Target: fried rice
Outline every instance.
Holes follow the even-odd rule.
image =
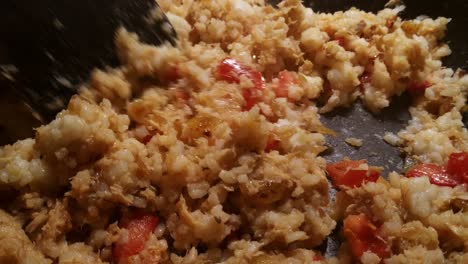
[[[442,40],[449,18],[403,20],[397,15],[404,7],[386,8],[375,14],[353,9],[332,14],[315,12],[295,0],[285,0],[275,8],[259,0],[180,1],[159,0],[160,5],[177,31],[178,46],[153,46],[140,42],[135,35],[121,28],[116,35],[116,44],[122,67],[93,71],[90,79],[51,123],[37,128],[35,137],[0,148],[0,187],[9,198],[0,211],[0,263],[382,263],[468,263],[468,199],[466,185],[441,186],[428,177],[405,177],[404,172],[395,172],[348,187],[333,182],[338,191],[333,202],[329,196],[328,165],[321,153],[327,149],[326,136],[334,133],[320,123],[320,114],[361,100],[369,111],[376,113],[390,104],[392,97],[409,91],[414,100],[410,110],[412,118],[406,128],[397,134],[382,135],[386,141],[399,147],[419,163],[441,166],[449,162],[452,154],[468,152],[468,133],[462,122],[468,88],[468,75],[442,66],[441,58],[450,54],[450,48]],[[344,222],[341,248],[336,256],[323,256],[318,248]],[[372,167],[360,161],[358,171],[372,172]],[[367,233],[364,238],[354,229],[352,219]]]

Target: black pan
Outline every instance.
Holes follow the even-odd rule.
[[[346,156],[355,159],[367,159],[370,164],[384,167],[384,175],[393,170],[401,172],[405,165],[405,158],[398,149],[385,143],[382,138],[385,132],[397,132],[405,127],[410,116],[407,110],[410,103],[410,96],[405,94],[393,100],[392,104],[378,115],[373,115],[366,111],[360,103],[355,104],[349,109],[339,109],[323,116],[322,120],[325,125],[333,129],[339,133],[337,137],[329,137],[328,142],[331,147],[326,154],[327,160],[332,161],[342,160]],[[452,54],[443,60],[445,67],[458,68],[468,69],[468,35],[465,31],[468,27],[468,0],[448,0],[444,1],[436,0],[405,0],[406,9],[400,14],[404,18],[414,18],[421,15],[425,15],[435,18],[441,16],[453,18],[448,26],[448,33],[445,40],[450,46]],[[313,0],[303,2],[308,6],[317,11],[324,12],[332,12],[349,9],[353,6],[366,11],[377,12],[385,7],[387,0]],[[354,137],[363,139],[364,143],[362,147],[357,149],[348,145],[343,141],[348,137]],[[464,124],[468,127],[468,117],[465,112]]]

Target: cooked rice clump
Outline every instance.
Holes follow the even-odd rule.
[[[463,73],[442,68],[441,58],[451,53],[449,47],[441,42],[449,18],[403,20],[397,16],[403,8],[385,9],[375,14],[353,9],[332,14],[315,13],[296,0],[285,0],[276,8],[256,0],[180,1],[159,0],[159,3],[176,29],[179,41],[177,47],[165,46],[156,47],[139,42],[136,36],[122,29],[116,35],[117,50],[122,62],[120,68],[94,71],[89,81],[52,122],[37,129],[35,138],[23,140],[0,149],[0,188],[13,195],[0,212],[0,263],[115,263],[115,245],[132,239],[120,220],[138,210],[155,215],[160,220],[138,252],[118,263],[309,263],[314,262],[344,263],[353,262],[348,242],[344,239],[338,256],[323,258],[317,249],[345,217],[352,214],[365,213],[381,225],[382,232],[389,238],[390,252],[383,263],[468,263],[468,199],[465,186],[452,188],[432,185],[426,177],[406,178],[396,173],[360,187],[339,191],[335,201],[331,203],[325,170],[326,162],[320,155],[326,148],[325,135],[333,133],[321,124],[318,115],[342,106],[348,106],[359,98],[369,110],[376,113],[388,106],[392,97],[401,94],[413,85],[427,82],[429,86],[424,93],[416,95],[408,127],[390,139],[419,161],[444,164],[451,152],[468,151],[468,131],[463,127],[461,111],[465,110],[468,79]],[[247,110],[245,93],[257,84],[243,75],[233,82],[220,78],[218,65],[228,56],[251,70],[261,72],[266,81],[260,98]],[[285,69],[294,79],[284,94],[277,96]],[[382,259],[368,250],[358,259],[364,263],[379,263]]]

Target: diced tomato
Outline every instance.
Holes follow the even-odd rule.
[[[363,164],[367,163],[366,162],[365,160],[343,160],[332,164],[328,164],[326,169],[330,176],[342,176],[338,174],[343,174],[343,175],[350,169],[356,168]]]
[[[413,93],[423,93],[427,88],[431,86],[431,83],[427,80],[423,81],[425,82],[419,83],[414,82],[409,85],[408,90]]]
[[[177,80],[181,77],[179,71],[178,67],[176,66],[171,66],[167,71],[164,77],[165,80],[169,82],[173,82]]]
[[[153,136],[152,134],[147,134],[149,135],[145,135],[141,140],[142,143],[145,144],[146,144],[151,140]]]
[[[387,242],[383,238],[379,237],[378,232],[378,228],[373,224],[371,222],[365,214],[360,214],[358,215],[351,215],[347,216],[344,220],[344,234],[350,245],[352,254],[357,258],[360,258],[364,252],[368,251],[372,252],[382,258],[388,255],[388,249]]]
[[[338,45],[341,45],[339,46],[344,47],[346,43],[346,39],[343,37],[338,37],[334,40],[337,41]]]
[[[249,111],[247,110],[249,110],[260,101],[260,95],[258,95],[254,89],[249,89],[247,88],[242,90],[242,94],[245,101],[245,104],[243,110]]]
[[[134,214],[130,219],[126,218],[122,219],[121,224],[121,228],[126,229],[128,234],[125,238],[118,241],[115,245],[113,251],[113,257],[117,263],[120,261],[137,254],[144,249],[145,244],[151,234],[158,224],[159,221],[157,217],[153,215],[143,213]]]
[[[174,93],[176,98],[184,102],[188,101],[190,98],[190,97],[189,93],[181,89],[176,89]]]
[[[314,261],[321,261],[325,260],[323,256],[318,254],[317,254],[311,259]]]
[[[419,177],[424,176],[428,177],[431,183],[436,185],[454,187],[461,184],[468,184],[468,152],[460,152],[458,153],[452,153],[449,157],[446,167],[440,165],[434,164],[419,164],[413,167],[406,172],[406,177]]]
[[[247,75],[254,85],[254,88],[258,90],[263,90],[264,88],[264,80],[263,76],[260,72],[246,67],[248,69],[248,73]]]
[[[358,187],[367,182],[376,182],[380,175],[376,168],[371,167],[370,166],[368,170],[358,169],[359,166],[367,162],[364,160],[343,160],[336,163],[326,165],[326,170],[328,174],[331,178],[333,183],[336,187],[343,186],[352,187],[350,188]]]
[[[297,85],[298,83],[297,75],[295,73],[284,70],[284,71],[279,72],[278,79],[279,77],[278,84],[274,90],[277,97],[282,97],[287,98],[288,96],[289,86],[293,85]]]
[[[449,157],[447,165],[447,172],[452,175],[460,181],[468,184],[468,152],[461,152],[459,153],[452,153]]]
[[[269,138],[266,145],[265,150],[265,152],[269,152],[274,150],[278,150],[280,145],[280,140],[275,139],[273,138]]]
[[[240,82],[239,75],[241,75],[243,71],[244,72],[243,68],[235,59],[229,58],[225,58],[218,66],[217,70],[218,78],[222,80],[224,80],[231,83],[236,83]]]
[[[249,110],[254,106],[261,101],[261,95],[260,95],[251,89],[248,90],[250,90],[249,92],[245,92],[246,89],[244,89],[243,95],[246,102],[245,106],[243,108],[244,111],[248,111]]]
[[[262,91],[264,88],[264,79],[261,73],[253,69],[238,62],[234,59],[230,58],[226,58],[218,65],[217,70],[218,78],[225,81],[232,83],[240,83],[240,77],[243,76],[249,79],[252,83],[254,87],[243,88],[242,94],[246,103],[244,109],[245,110],[249,110],[256,104],[261,101]]]
[[[338,185],[345,185],[349,187],[358,187],[367,182],[376,182],[378,178],[380,175],[378,171],[373,169],[365,170],[356,170],[350,169],[345,175],[342,179],[340,184]]]
[[[407,177],[420,177],[424,176],[428,177],[431,183],[436,185],[443,186],[448,186],[452,187],[456,186],[461,183],[459,179],[448,173],[446,169],[442,166],[434,164],[419,164],[414,166],[407,171],[406,174]]]

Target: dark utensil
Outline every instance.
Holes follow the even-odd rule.
[[[136,32],[143,41],[157,45],[167,41],[175,45],[175,33],[171,26],[169,32],[162,27],[164,23],[170,25],[166,17],[157,21],[149,19],[151,10],[159,7],[154,0],[46,0],[40,1],[18,0],[3,0],[0,4],[0,48],[4,48],[4,61],[15,66],[17,71],[7,73],[12,77],[8,81],[26,102],[47,121],[53,118],[67,103],[71,95],[75,94],[79,84],[87,79],[91,70],[96,67],[115,66],[118,62],[114,46],[114,36],[117,28],[122,25],[131,31]]]

